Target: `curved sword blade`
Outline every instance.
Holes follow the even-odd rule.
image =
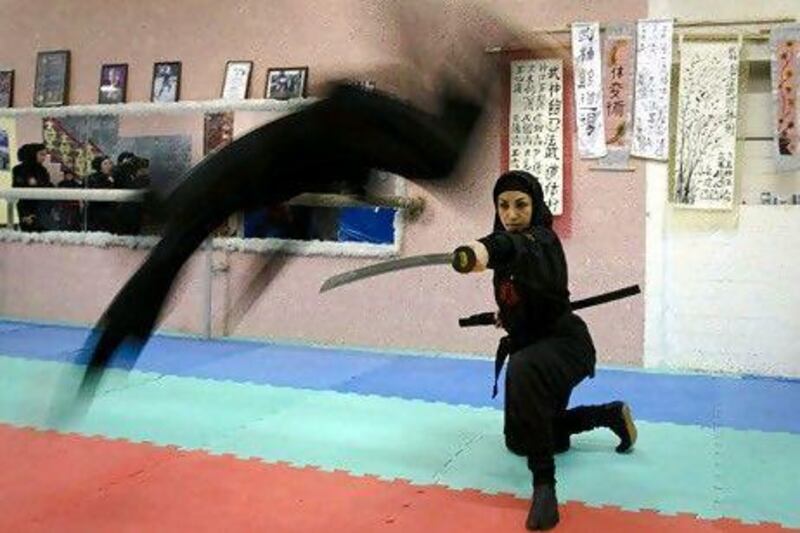
[[[411,268],[434,265],[451,264],[453,257],[453,253],[440,253],[438,254],[431,254],[419,255],[386,261],[332,276],[325,281],[320,289],[320,293],[360,280],[395,271]]]

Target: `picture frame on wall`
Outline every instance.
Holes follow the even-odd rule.
[[[154,64],[153,77],[151,88],[151,101],[161,103],[177,102],[180,97],[181,71],[181,62],[172,61],[174,62],[158,62]]]
[[[50,107],[68,104],[70,64],[70,51],[66,50],[38,52],[37,60],[33,103],[35,107]]]
[[[0,70],[0,108],[7,108],[13,106],[14,70]]]
[[[253,65],[253,61],[232,61],[226,62],[225,75],[221,94],[221,98],[225,100],[241,100],[246,99],[249,95],[249,88]]]
[[[306,97],[308,73],[308,67],[288,67],[286,68],[274,68],[268,69],[265,90],[265,97],[269,99],[286,100],[296,98]]]
[[[128,77],[128,64],[104,64],[101,68],[100,80],[98,96],[98,103],[103,104],[115,104],[124,103],[126,100]]]

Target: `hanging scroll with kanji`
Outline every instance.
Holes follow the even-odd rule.
[[[509,137],[509,170],[525,170],[537,177],[542,184],[546,203],[555,216],[563,213],[563,66],[561,59],[536,59],[511,62],[510,84]]]

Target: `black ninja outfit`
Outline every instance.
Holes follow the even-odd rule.
[[[280,204],[303,192],[327,192],[332,184],[345,179],[356,187],[364,186],[373,168],[414,179],[440,179],[449,176],[461,158],[482,112],[483,102],[477,99],[459,96],[448,90],[440,94],[440,114],[430,114],[376,90],[368,91],[349,85],[339,85],[327,97],[294,113],[264,125],[229,144],[194,167],[168,199],[163,211],[168,215],[163,236],[144,263],[120,291],[101,318],[86,347],[90,355],[82,391],[91,394],[103,369],[116,348],[127,339],[140,347],[150,336],[167,295],[182,266],[213,230],[235,212]]]
[[[73,201],[63,201],[58,203],[58,209],[60,221],[59,226],[62,231],[80,231],[82,227],[82,219],[83,209],[80,201]],[[65,170],[65,178],[58,183],[58,188],[82,189],[84,186],[83,182],[76,178],[71,170]]]
[[[89,231],[97,231],[114,233],[116,224],[115,216],[118,205],[116,202],[89,202],[87,208],[87,222]],[[115,183],[112,176],[105,174],[101,171],[103,161],[109,158],[105,156],[97,156],[91,161],[91,166],[94,171],[87,179],[87,187],[93,189],[115,189]]]
[[[506,191],[522,191],[532,198],[532,218],[530,227],[523,232],[506,232],[496,213],[493,234],[479,240],[486,246],[490,257],[488,267],[494,270],[494,290],[501,322],[508,335],[500,343],[498,361],[509,355],[505,387],[505,441],[510,452],[528,457],[528,465],[533,474],[534,500],[527,526],[531,529],[549,529],[559,521],[554,488],[555,480],[554,453],[568,450],[570,435],[600,427],[609,427],[623,439],[617,451],[626,451],[630,446],[630,437],[623,415],[624,403],[567,408],[572,389],[588,376],[594,376],[595,349],[587,327],[583,320],[572,312],[569,298],[567,265],[560,240],[552,229],[552,215],[544,200],[542,189],[535,177],[525,172],[512,170],[499,178],[494,189],[495,213],[499,195]]]
[[[45,149],[45,145],[40,143],[30,143],[20,147],[17,153],[19,162],[12,170],[12,181],[13,187],[53,188],[48,171],[37,159],[37,153]],[[17,210],[20,222],[20,230],[30,232],[41,232],[51,229],[51,219],[50,214],[53,204],[45,200],[18,200],[17,205]]]

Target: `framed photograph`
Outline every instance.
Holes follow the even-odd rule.
[[[0,70],[0,108],[7,108],[13,106],[14,70]]]
[[[126,100],[126,96],[128,76],[128,64],[108,64],[101,67],[100,81],[98,97],[98,103],[103,104],[113,104],[124,103]]]
[[[151,101],[163,103],[174,102],[178,101],[180,97],[180,88],[181,66],[181,62],[160,62],[154,64],[153,78],[151,92]]]
[[[66,50],[38,52],[33,103],[35,107],[46,107],[66,105],[68,101],[70,56],[70,52]]]
[[[305,97],[307,84],[308,72],[308,67],[294,67],[292,68],[279,68],[269,69],[267,75],[265,91],[265,97],[271,99],[285,100],[287,99]]]
[[[253,61],[228,61],[226,64],[225,76],[222,91],[221,98],[227,100],[239,100],[246,99],[249,94],[249,87],[253,64]]]

